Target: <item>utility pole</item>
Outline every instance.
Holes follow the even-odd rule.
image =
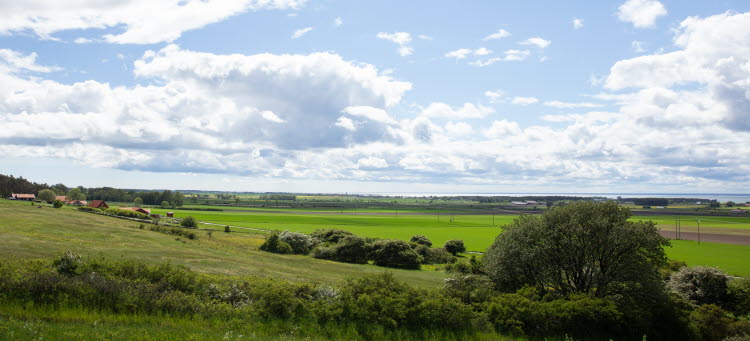
[[[697,220],[698,226],[698,244],[702,243],[701,242],[700,229],[700,220],[701,219]]]

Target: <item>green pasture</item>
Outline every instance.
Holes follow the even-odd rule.
[[[635,216],[630,219],[639,220],[649,220],[653,221],[662,228],[667,229],[674,229],[676,219],[679,219],[679,221],[681,228],[695,228],[697,229],[699,220],[701,228],[715,228],[738,229],[746,229],[750,230],[750,217],[736,217],[714,216],[666,216]]]
[[[750,246],[710,243],[682,240],[671,240],[672,247],[665,249],[669,258],[681,260],[685,261],[690,266],[695,266],[700,265],[717,267],[730,274],[738,276],[746,276],[750,275]]]
[[[174,211],[176,217],[192,216],[200,221],[226,225],[273,230],[287,230],[308,233],[321,228],[336,228],[348,230],[356,234],[368,237],[409,240],[414,234],[422,234],[431,239],[435,245],[441,245],[451,239],[463,239],[469,251],[484,251],[501,231],[500,227],[510,223],[517,216],[507,215],[496,215],[494,221],[496,226],[492,227],[493,215],[454,215],[452,223],[449,215],[441,215],[439,221],[437,215],[397,215],[393,214],[375,215],[333,214],[295,214],[227,211],[219,212],[195,211]],[[163,214],[169,210],[155,209],[151,212]]]
[[[263,275],[297,281],[325,283],[331,284],[362,275],[390,271],[399,279],[415,285],[427,287],[441,287],[446,274],[427,265],[423,271],[388,269],[372,265],[359,265],[320,260],[305,256],[281,255],[258,251],[258,247],[265,239],[264,235],[236,229],[231,234],[215,230],[210,237],[207,230],[197,231],[199,238],[195,240],[188,240],[174,236],[135,228],[136,222],[77,211],[70,207],[55,209],[48,205],[38,208],[29,204],[0,200],[0,259],[23,258],[58,257],[68,248],[87,257],[132,258],[151,263],[169,262],[187,266],[202,273],[232,275]]]

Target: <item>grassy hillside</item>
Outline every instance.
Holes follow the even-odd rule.
[[[25,204],[0,199],[0,257],[36,258],[41,257],[57,257],[68,248],[88,257],[128,257],[151,263],[157,263],[166,261],[187,266],[200,272],[217,274],[240,275],[258,274],[298,281],[325,283],[336,283],[350,277],[358,277],[364,274],[383,272],[387,269],[371,265],[358,265],[319,260],[310,257],[289,255],[280,255],[257,251],[257,247],[263,242],[263,235],[244,231],[237,231],[227,234],[220,231],[213,231],[210,237],[206,231],[198,231],[199,239],[191,240],[135,228],[136,224],[130,221],[75,211],[69,208],[55,209],[45,205],[42,209]],[[427,287],[441,287],[446,273],[428,270],[416,271],[389,269],[399,279],[415,285]]]

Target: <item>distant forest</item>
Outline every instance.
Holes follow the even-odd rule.
[[[170,202],[176,206],[183,206],[184,196],[181,192],[167,190],[159,191],[126,190],[109,187],[87,188],[80,186],[76,187],[86,196],[86,200],[102,200],[116,202],[133,202],[135,198],[141,198],[146,205],[159,205],[164,201]],[[11,175],[6,175],[0,174],[0,194],[2,198],[7,198],[13,193],[27,193],[38,194],[39,191],[45,189],[51,189],[58,195],[65,195],[69,192],[70,188],[62,184],[49,185],[45,183],[39,183],[31,182],[21,177],[17,178]]]

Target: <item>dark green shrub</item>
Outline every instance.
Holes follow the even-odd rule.
[[[668,286],[671,290],[691,301],[699,305],[710,304],[722,305],[726,303],[729,297],[728,292],[728,288],[729,276],[716,268],[700,266],[683,268],[671,276]]]
[[[413,250],[422,257],[424,264],[448,264],[456,262],[456,257],[452,255],[442,248],[432,248],[422,245],[417,244],[418,246]]]
[[[691,315],[691,319],[697,328],[702,339],[707,340],[721,340],[729,336],[729,329],[730,325],[733,321],[728,315],[726,311],[714,304],[700,305]]]
[[[409,269],[419,269],[423,258],[415,252],[408,243],[400,240],[378,240],[373,243],[370,246],[369,258],[377,265],[389,267]]]
[[[378,325],[388,328],[450,328],[458,330],[470,328],[473,315],[469,307],[461,303],[458,299],[446,297],[435,291],[417,290],[395,279],[390,272],[377,275],[368,275],[356,280],[348,280],[340,291],[341,317],[347,320],[358,322],[367,325]]]
[[[193,228],[197,227],[197,222],[195,218],[191,216],[187,216],[181,220],[180,225],[184,227]]]
[[[367,263],[368,257],[368,248],[364,239],[357,236],[348,236],[340,239],[338,243],[325,246],[320,246],[315,249],[313,253],[313,257],[321,259],[325,259],[343,262],[359,264],[363,264]]]
[[[59,200],[54,200],[53,205],[54,208],[61,208],[63,206],[63,202]]]
[[[81,268],[83,264],[83,261],[81,257],[70,250],[67,250],[64,255],[54,261],[53,265],[57,272],[64,275],[76,275],[80,273]]]
[[[494,296],[495,292],[493,288],[494,284],[487,276],[469,274],[467,275],[458,275],[445,279],[444,287],[443,290],[447,296],[459,298],[465,303],[479,303],[488,301]]]
[[[317,243],[315,239],[309,235],[301,233],[286,231],[284,231],[279,234],[279,239],[284,242],[290,245],[292,249],[292,253],[305,255],[308,254]]]
[[[446,251],[454,255],[454,256],[458,254],[466,251],[463,240],[450,240],[445,243],[444,248]]]
[[[228,225],[226,225],[224,229],[225,234],[226,233],[230,233],[230,226]]]
[[[87,206],[81,206],[77,208],[78,211],[87,212],[98,212],[99,210],[95,208]]]
[[[283,254],[291,254],[293,251],[290,245],[280,240],[278,232],[272,232],[267,236],[265,242],[258,248],[262,251]]]
[[[738,278],[731,280],[728,284],[728,293],[731,304],[729,305],[736,315],[743,315],[750,314],[750,277],[744,277],[742,278]]]
[[[317,239],[323,242],[328,242],[337,243],[341,239],[348,236],[353,236],[355,235],[351,232],[339,229],[318,229],[311,234],[312,237]]]
[[[421,235],[416,235],[412,237],[411,236],[410,242],[430,247],[432,246],[432,242],[425,236]]]
[[[512,294],[502,294],[494,297],[484,305],[484,309],[490,322],[503,334],[524,335],[535,337],[561,337],[566,336],[575,339],[608,339],[614,335],[622,335],[627,327],[624,323],[622,313],[619,312],[615,303],[609,300],[582,295],[574,295],[567,299],[560,299],[545,301],[534,295],[535,289],[528,288]]]

